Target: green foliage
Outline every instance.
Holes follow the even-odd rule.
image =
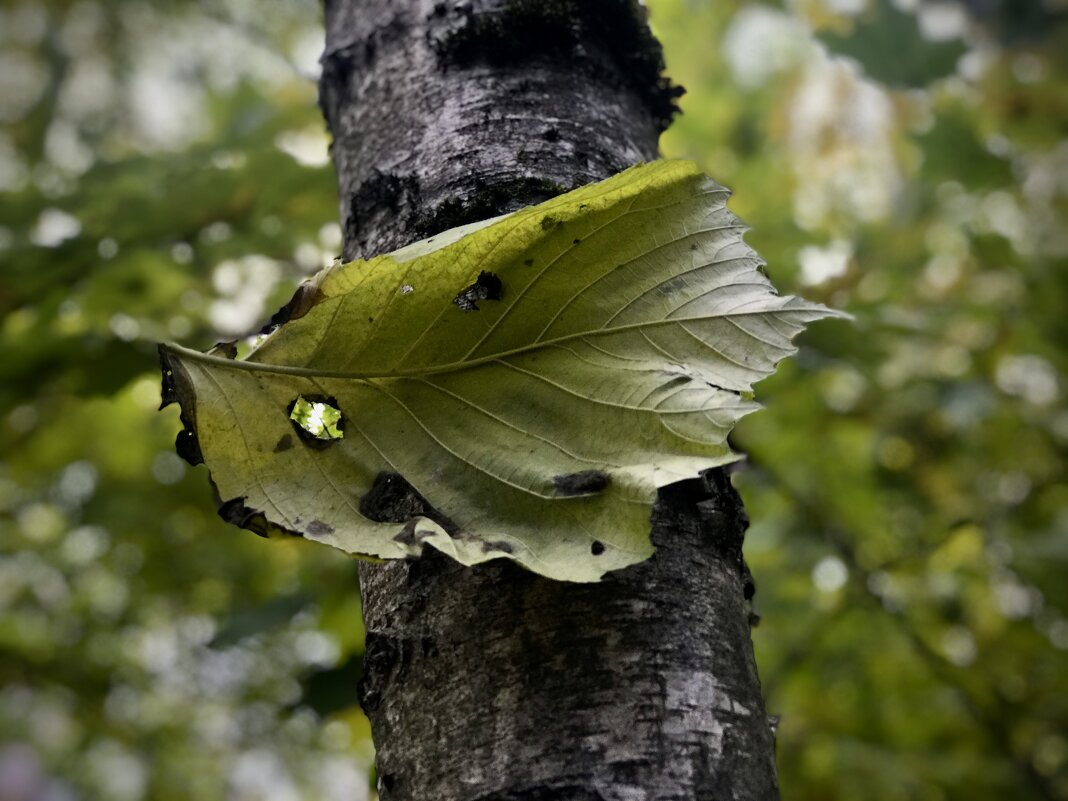
[[[890,86],[921,87],[953,73],[958,60],[967,51],[965,46],[958,38],[947,41],[931,41],[924,37],[915,15],[899,9],[892,0],[871,0],[869,11],[854,20],[848,32],[822,31],[818,37],[832,52],[854,59],[860,63],[869,76]]]
[[[727,192],[687,162],[655,162],[496,220],[446,232],[388,255],[328,268],[297,290],[284,323],[243,358],[161,345],[165,403],[177,400],[188,428],[179,439],[180,449],[208,465],[230,521],[262,533],[298,534],[357,555],[405,559],[431,546],[468,565],[506,556],[545,576],[590,582],[652,554],[648,528],[658,488],[738,458],[726,443],[735,421],[754,410],[751,385],[771,373],[805,323],[834,314],[823,307],[775,294],[756,256],[742,241],[743,226],[726,208]],[[378,523],[368,501],[374,486],[390,473],[402,475],[432,507]]]
[[[368,789],[369,733],[349,685],[340,704],[323,702],[324,678],[360,661],[362,634],[354,564],[325,550],[234,535],[212,511],[211,489],[172,452],[176,424],[157,413],[159,388],[154,339],[180,337],[208,343],[259,322],[291,294],[294,283],[338,255],[336,193],[312,79],[300,76],[282,57],[322,43],[315,2],[248,4],[243,17],[228,4],[34,2],[0,7],[0,789],[36,771],[42,797],[122,800],[264,798],[267,789],[316,798],[361,797]]]
[[[789,12],[757,4],[662,1],[650,4],[672,77],[687,88],[682,116],[661,142],[667,155],[694,158],[712,175],[736,188],[731,207],[753,227],[747,238],[766,259],[776,284],[855,314],[855,327],[817,326],[802,337],[800,355],[758,387],[768,408],[739,424],[732,442],[750,458],[735,478],[754,524],[745,544],[763,620],[753,634],[769,711],[781,715],[777,749],[784,799],[1068,798],[1068,658],[1065,457],[1068,250],[1063,223],[1068,206],[1065,128],[1066,29],[1047,13],[1039,37],[1002,46],[985,19],[964,21],[962,40],[970,50],[944,78],[907,92],[884,86],[822,50],[808,30],[852,30],[863,23],[813,3]]]

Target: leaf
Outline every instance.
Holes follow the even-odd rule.
[[[857,19],[851,34],[846,36],[830,32],[822,32],[817,36],[832,52],[852,58],[861,64],[868,76],[890,86],[921,88],[936,80],[954,73],[959,59],[968,51],[960,40],[934,41],[925,38],[914,14],[900,10],[889,0],[874,0],[873,7],[867,14]]]
[[[455,229],[384,256],[329,268],[301,287],[278,319],[285,321],[242,361],[163,344],[164,402],[178,400],[187,429],[178,437],[181,452],[208,465],[223,500],[222,516],[264,535],[290,532],[360,555],[395,559],[418,554],[427,544],[468,565],[504,556],[548,577],[588,582],[651,556],[649,516],[658,488],[737,459],[725,440],[735,421],[756,409],[750,389],[794,349],[789,341],[810,321],[838,314],[816,304],[775,294],[755,253],[741,240],[745,228],[726,207],[728,193],[687,162],[662,160],[513,214]],[[435,519],[409,499],[406,523],[378,523],[368,519],[368,493],[389,493],[393,474],[401,474],[436,510]]]

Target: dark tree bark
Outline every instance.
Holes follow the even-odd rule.
[[[750,580],[740,553],[747,518],[725,472],[718,471],[663,489],[651,520],[655,557],[590,586],[555,582],[526,572],[504,559],[469,569],[431,552],[418,561],[360,566],[367,640],[361,700],[372,722],[382,798],[424,801],[593,801],[777,798],[772,734],[760,694],[749,631]],[[374,255],[450,227],[516,209],[656,157],[658,136],[673,115],[676,91],[661,77],[662,55],[635,0],[326,0],[327,38],[320,100],[333,136],[345,234],[345,258]],[[399,476],[382,477],[364,507],[381,519],[406,518],[424,503]]]

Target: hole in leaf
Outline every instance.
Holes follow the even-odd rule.
[[[327,445],[344,438],[344,418],[334,398],[318,396],[299,396],[289,407],[289,417],[302,440],[313,445]]]
[[[479,311],[477,301],[486,300],[496,301],[501,299],[503,291],[503,285],[501,279],[493,273],[485,271],[481,271],[476,281],[459,292],[453,300],[454,304],[464,311]]]

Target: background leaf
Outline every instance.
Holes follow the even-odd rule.
[[[937,79],[953,74],[959,59],[966,51],[965,44],[958,39],[943,41],[933,41],[923,36],[915,14],[900,9],[890,0],[870,0],[869,10],[856,17],[848,34],[826,31],[820,33],[818,38],[834,52],[860,62],[867,76],[892,86],[911,87],[922,87]]]

